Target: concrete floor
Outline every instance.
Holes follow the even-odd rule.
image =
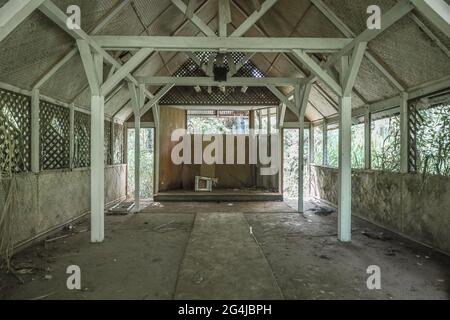
[[[352,243],[344,244],[336,240],[337,213],[316,212],[320,205],[309,201],[305,215],[298,215],[288,203],[278,202],[258,203],[166,203],[161,205],[150,203],[142,214],[123,216],[106,216],[106,241],[96,245],[89,244],[88,220],[83,222],[70,231],[63,231],[60,235],[70,236],[45,244],[38,244],[17,254],[13,261],[18,275],[25,284],[18,284],[18,279],[10,274],[0,273],[0,299],[450,299],[450,258],[358,219],[354,218]],[[64,272],[69,265],[81,266],[83,291],[70,291],[65,287],[68,275]],[[381,269],[382,290],[370,291],[366,285],[366,268],[371,265],[378,265]]]

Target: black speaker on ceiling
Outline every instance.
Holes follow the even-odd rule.
[[[214,81],[220,82],[224,82],[227,81],[228,69],[227,67],[223,66],[215,65],[213,71],[214,77]]]

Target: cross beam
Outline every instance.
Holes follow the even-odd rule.
[[[104,61],[111,65],[117,69],[121,69],[122,65],[108,53],[95,42],[92,37],[87,34],[87,33],[80,29],[69,30],[67,27],[66,22],[68,18],[66,14],[62,11],[51,1],[47,0],[39,8],[46,16],[59,26],[76,40],[84,40],[91,46],[93,50],[104,58]],[[127,74],[126,78],[134,84],[137,85],[137,81],[131,74]],[[144,90],[147,97],[152,98],[153,96],[148,90]]]
[[[266,12],[270,10],[277,2],[279,0],[267,0],[262,4],[257,3],[259,4],[258,5],[255,9],[257,10],[249,16],[231,35],[231,37],[240,37],[244,35],[249,30],[250,30],[253,25],[266,14]]]
[[[341,50],[330,57],[327,62],[320,66],[322,70],[316,69],[316,71],[324,72],[320,74],[329,77],[326,70],[337,63],[340,62],[343,57],[347,55],[359,44],[365,42],[369,42],[375,38],[411,11],[414,7],[412,3],[408,0],[401,0],[393,7],[380,18],[383,23],[381,30],[372,30],[368,29],[363,32],[355,38],[347,45]],[[307,82],[314,82],[318,79],[317,74],[313,73],[307,80]],[[337,88],[335,85],[334,89],[335,93]],[[332,84],[334,85],[333,81],[335,82],[333,78]]]
[[[450,5],[443,0],[411,0],[415,7],[425,16],[437,27],[448,37],[450,38]]]
[[[21,23],[36,9],[46,0],[23,0],[19,1],[15,0],[10,0],[0,8],[0,42],[5,38]]]
[[[55,74],[74,56],[78,53],[78,48],[76,47],[71,50],[48,71],[43,75],[42,75],[38,81],[34,84],[33,89],[38,90]],[[115,6],[102,20],[96,27],[94,27],[90,33],[93,35],[97,34],[99,32],[113,19],[123,10],[123,8],[129,4],[130,0],[125,0]],[[115,71],[115,68],[110,69]]]
[[[142,48],[151,48],[157,51],[169,51],[220,52],[229,51],[252,52],[289,52],[293,50],[303,50],[309,52],[333,52],[342,49],[351,44],[352,39],[344,38],[283,38],[233,37],[178,37],[156,36],[94,36],[92,38],[97,44],[106,49],[111,50],[134,50]]]
[[[298,79],[288,78],[252,78],[248,77],[242,78],[230,78],[226,81],[222,82],[214,81],[214,79],[210,77],[158,77],[151,76],[147,77],[138,77],[137,79],[140,83],[144,83],[150,85],[160,85],[173,84],[176,86],[222,86],[227,87],[234,86],[238,86],[259,87],[268,85],[281,86],[292,86],[298,84]]]
[[[172,2],[181,12],[185,14],[188,19],[196,26],[200,29],[199,30],[207,36],[215,37],[216,35],[214,31],[200,18],[199,18],[197,14],[195,14],[195,9],[196,1],[194,0],[190,0],[187,6],[182,0],[172,0]]]

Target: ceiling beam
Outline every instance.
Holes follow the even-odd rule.
[[[62,58],[48,71],[43,75],[40,78],[33,86],[33,90],[38,90],[74,56],[78,53],[78,49],[75,47]],[[105,27],[109,24],[109,22],[117,16],[123,9],[126,6],[130,3],[130,0],[124,0],[116,5],[115,7],[111,9],[109,13],[94,27],[90,33],[90,35],[94,35],[101,31]],[[114,68],[111,69],[114,70]]]
[[[293,67],[299,72],[301,76],[306,77],[306,75],[305,70],[303,70],[296,59],[292,57],[292,53],[282,53],[282,54]],[[233,5],[237,11],[238,11],[245,17],[249,17],[249,16],[235,1],[231,0]],[[263,36],[264,36],[268,37],[268,33],[260,26],[259,26],[257,22],[253,27]],[[319,93],[321,95],[326,99],[330,98],[326,96],[325,96],[322,90],[320,90]],[[335,101],[334,105],[338,104]],[[316,87],[318,87],[317,84]],[[359,93],[358,96],[360,96]]]
[[[329,21],[333,23],[338,30],[344,35],[349,38],[355,38],[356,34],[322,1],[324,0],[310,0],[322,14],[327,17]],[[368,51],[366,51],[365,55],[368,59],[397,89],[401,92],[405,91],[404,85],[402,85],[400,80],[384,67],[382,62]]]
[[[298,116],[299,112],[294,103],[290,100],[289,100],[287,96],[283,93],[274,85],[266,85],[267,88],[284,104],[295,114]],[[297,82],[295,85],[298,86],[298,79]]]
[[[131,74],[143,61],[149,57],[153,50],[148,48],[145,48],[140,50],[128,61],[109,78],[103,85],[101,89],[102,90],[102,94],[107,95],[129,74]]]
[[[182,13],[186,15],[186,16],[203,34],[207,36],[214,37],[216,36],[215,32],[196,14],[195,13],[195,7],[196,1],[194,0],[190,0],[187,6],[186,5],[182,0],[172,0],[172,2]]]
[[[303,65],[309,69],[314,76],[318,78],[330,87],[337,95],[342,96],[342,89],[338,82],[331,76],[317,63],[306,53],[300,50],[293,50],[294,55]]]
[[[419,11],[431,22],[441,31],[448,37],[450,38],[450,5],[443,0],[410,0]]]
[[[198,0],[189,0],[186,8],[185,13],[186,17],[191,20],[194,18],[195,12],[196,7]]]
[[[227,37],[228,33],[228,24],[231,23],[231,13],[229,0],[218,0],[219,12],[219,36],[222,37]]]
[[[77,43],[84,68],[89,84],[90,90],[91,88],[92,95],[99,96],[101,91],[100,84],[103,79],[99,79],[99,73],[97,69],[95,61],[94,61],[92,52],[90,47],[86,40],[78,39]]]
[[[252,3],[255,8],[255,11],[260,11],[262,7],[260,0],[251,0]]]
[[[68,18],[66,14],[62,11],[51,1],[47,0],[39,8],[45,15],[76,40],[84,40],[91,46],[93,50],[99,54],[104,58],[106,63],[110,64],[117,69],[121,69],[122,64],[117,61],[108,53],[100,46],[85,32],[81,29],[74,29],[72,30],[67,28],[66,22]],[[125,77],[134,84],[137,85],[138,83],[136,79],[130,74]],[[145,94],[150,98],[154,96],[147,90],[145,90]]]
[[[174,86],[174,84],[167,84],[167,85],[160,89],[156,95],[142,108],[140,112],[141,116],[142,116],[155,106]]]
[[[212,52],[236,51],[247,52],[288,52],[292,50],[304,50],[308,52],[333,52],[344,48],[352,44],[352,39],[342,38],[295,38],[237,37],[179,37],[157,36],[95,36],[91,39],[102,47],[111,50],[134,50],[142,48],[152,48],[157,51],[195,51],[199,52],[203,51]]]
[[[438,80],[432,81],[416,86],[412,88],[408,89],[407,94],[409,99],[415,99],[421,97],[443,90],[450,88],[450,76],[447,76]],[[400,95],[399,95],[371,103],[362,107],[352,110],[352,117],[356,118],[364,116],[364,115],[367,110],[373,113],[380,112],[399,107],[401,100]],[[339,116],[333,116],[327,118],[329,123],[338,121]]]
[[[182,24],[177,27],[173,33],[171,33],[171,36],[175,36],[176,35],[180,32],[188,25],[190,20],[188,19],[182,23]],[[200,6],[195,9],[194,14],[196,14],[206,7],[207,3],[208,5],[209,0],[205,0]],[[128,101],[122,105],[116,112],[116,114],[117,114],[123,110],[128,103],[130,101]],[[155,19],[147,28],[146,31],[153,26],[153,24],[159,19]],[[135,71],[140,71],[141,67],[137,67],[139,68]],[[170,6],[166,8],[166,10],[170,9]],[[151,54],[150,58],[152,56]],[[144,64],[146,63],[145,61]]]
[[[428,37],[433,40],[438,47],[450,58],[450,51],[444,43],[420,20],[415,14],[411,12],[409,16]]]
[[[414,7],[409,0],[401,0],[393,7],[381,17],[382,24],[382,28],[373,30],[367,29],[360,34],[356,37],[347,45],[341,50],[333,55],[324,65],[325,69],[338,63],[342,57],[348,55],[353,49],[357,45],[362,42],[369,42],[385,31],[391,26],[398,21],[403,17],[409,13]]]
[[[39,7],[45,0],[10,0],[0,8],[0,42],[7,37],[10,33]]]
[[[414,7],[412,3],[408,0],[400,0],[387,12],[381,17],[382,24],[382,28],[378,30],[373,30],[367,29],[355,38],[347,45],[343,49],[338,52],[334,54],[321,66],[324,71],[334,65],[341,60],[341,58],[349,54],[353,49],[357,45],[362,42],[369,42],[374,39],[383,32],[391,26],[396,22],[409,13]],[[311,75],[307,80],[307,82],[314,82],[318,79],[316,75]]]
[[[249,16],[231,35],[231,37],[240,37],[247,33],[248,30],[260,19],[276,4],[278,0],[267,0],[262,4],[260,4],[260,7],[258,11],[258,9]]]
[[[349,71],[345,78],[345,79],[342,85],[343,93],[344,96],[350,96],[352,92],[359,71],[364,55],[365,51],[367,47],[367,42],[361,42],[356,46],[352,55],[349,67]]]
[[[270,78],[266,77],[262,78],[255,78],[249,77],[241,78],[233,77],[224,82],[214,81],[214,78],[210,77],[173,77],[171,76],[167,77],[149,76],[147,77],[138,77],[137,79],[140,83],[144,83],[150,85],[160,85],[173,84],[177,86],[214,86],[223,87],[238,86],[259,87],[268,85],[281,86],[291,86],[297,84],[299,80],[291,78]]]

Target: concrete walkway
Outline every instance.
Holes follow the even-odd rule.
[[[354,218],[352,243],[340,243],[336,238],[337,214],[312,202],[307,205],[308,211],[301,216],[285,203],[279,202],[262,203],[237,203],[233,204],[203,203],[150,204],[140,215],[106,216],[106,239],[104,243],[95,245],[89,243],[88,220],[76,226],[73,231],[64,231],[59,236],[68,236],[45,244],[38,244],[17,254],[13,261],[17,277],[0,272],[0,299],[259,299],[449,299],[450,257]],[[66,286],[66,267],[77,264],[81,269],[82,291],[69,291]],[[381,268],[381,290],[368,290],[366,283],[368,277],[367,268],[375,264]]]
[[[250,229],[242,213],[198,213],[196,217],[193,230],[186,251],[179,275],[175,298],[182,299],[282,299],[283,297],[269,265],[261,249],[251,234]]]

